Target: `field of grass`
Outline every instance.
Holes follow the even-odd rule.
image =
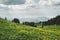
[[[36,27],[28,26],[20,24],[18,24],[5,20],[1,18],[0,19],[0,40],[60,40],[60,26],[56,26],[54,25],[50,26],[46,26],[43,28]]]

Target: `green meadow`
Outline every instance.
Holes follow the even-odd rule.
[[[21,24],[14,23],[3,19],[1,17],[0,20],[0,40],[60,40],[60,26],[56,25],[49,25],[43,27],[45,28],[41,28],[41,26],[34,27]]]

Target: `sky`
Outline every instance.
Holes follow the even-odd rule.
[[[1,17],[14,18],[30,18],[43,17],[52,18],[58,15],[60,15],[60,0],[0,0],[0,15]]]

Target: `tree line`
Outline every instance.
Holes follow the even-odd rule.
[[[56,16],[56,17],[44,22],[43,21],[43,25],[60,25],[60,15]]]
[[[56,17],[51,19],[47,21],[41,22],[40,20],[40,25],[42,23],[41,27],[42,25],[42,29],[45,25],[60,25],[60,15],[56,16]],[[21,24],[25,25],[34,26],[32,27],[37,27],[37,24],[39,23],[31,22],[24,22]],[[12,22],[19,23],[20,25],[20,20],[18,18],[14,18],[12,21]],[[7,20],[6,16],[5,19],[6,20]]]

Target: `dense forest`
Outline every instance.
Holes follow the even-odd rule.
[[[43,25],[60,25],[60,15],[57,16],[47,21],[43,22]]]

